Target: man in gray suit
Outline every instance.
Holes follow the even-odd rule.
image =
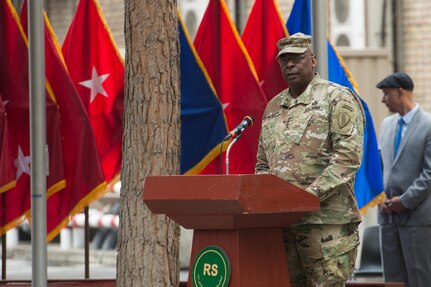
[[[383,93],[382,101],[393,114],[383,120],[380,135],[380,146],[383,165],[384,182],[386,199],[379,207],[379,222],[381,229],[382,255],[385,281],[398,282],[405,282],[408,287],[421,286],[431,286],[431,250],[430,246],[431,238],[431,115],[423,110],[413,101],[413,81],[407,74],[398,72],[390,75],[377,84],[377,88],[382,89]]]

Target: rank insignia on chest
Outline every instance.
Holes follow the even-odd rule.
[[[309,106],[303,111],[306,113],[311,111],[320,110],[320,106],[314,105],[310,106]]]
[[[286,129],[288,129],[290,124],[292,120],[292,117],[289,117],[289,118],[283,121],[283,122],[285,125]]]

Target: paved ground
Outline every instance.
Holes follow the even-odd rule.
[[[48,266],[48,279],[84,279],[85,273],[83,264],[73,264],[75,265],[61,266]],[[7,263],[6,279],[11,280],[31,280],[32,276],[31,269],[31,262],[17,259],[10,259]],[[116,267],[105,266],[98,264],[90,264],[90,279],[114,279],[116,275]]]
[[[59,245],[53,244],[48,244],[48,279],[84,279],[85,274],[84,253],[84,249],[73,249],[65,250],[61,249]],[[31,246],[28,244],[8,248],[6,267],[6,279],[11,280],[32,280],[31,265]],[[116,279],[116,263],[117,251],[90,250],[90,279]],[[187,281],[188,274],[188,270],[182,270],[180,273],[180,281]]]
[[[84,279],[85,274],[84,257],[84,249],[78,249],[62,250],[58,244],[48,244],[48,279]],[[11,280],[32,280],[31,267],[31,248],[30,243],[13,247],[8,248],[7,259],[7,266],[6,279]],[[105,251],[99,250],[90,250],[90,279],[116,279],[116,262],[117,252],[114,250]],[[383,278],[378,276],[372,277],[362,277],[351,278],[350,281],[361,282],[383,282]],[[180,281],[187,281],[188,274],[186,270],[180,272]]]
[[[84,257],[84,249],[77,249],[63,250],[57,245],[50,244],[48,247],[48,279],[84,279],[85,274]],[[32,276],[31,269],[31,249],[30,245],[19,245],[19,246],[8,248],[6,267],[6,279],[11,280],[30,280]],[[110,251],[90,250],[90,278],[95,279],[112,279],[116,277],[116,251]]]

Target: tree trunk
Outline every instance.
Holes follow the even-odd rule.
[[[149,175],[178,175],[180,171],[180,109],[179,54],[177,2],[173,0],[125,0],[125,41],[126,47],[125,102],[122,177],[121,203],[117,267],[117,286],[179,286],[179,226],[165,216],[152,214],[144,204],[142,195],[145,178]]]

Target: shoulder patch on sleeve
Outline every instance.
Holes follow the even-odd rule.
[[[333,111],[332,131],[342,134],[351,134],[357,124],[357,119],[360,113],[361,113],[357,106],[354,102],[343,100],[338,100],[335,108]]]
[[[338,122],[337,120],[338,127],[339,129],[343,129],[344,127],[348,125],[351,119],[351,117],[347,112],[343,112],[338,115]]]

